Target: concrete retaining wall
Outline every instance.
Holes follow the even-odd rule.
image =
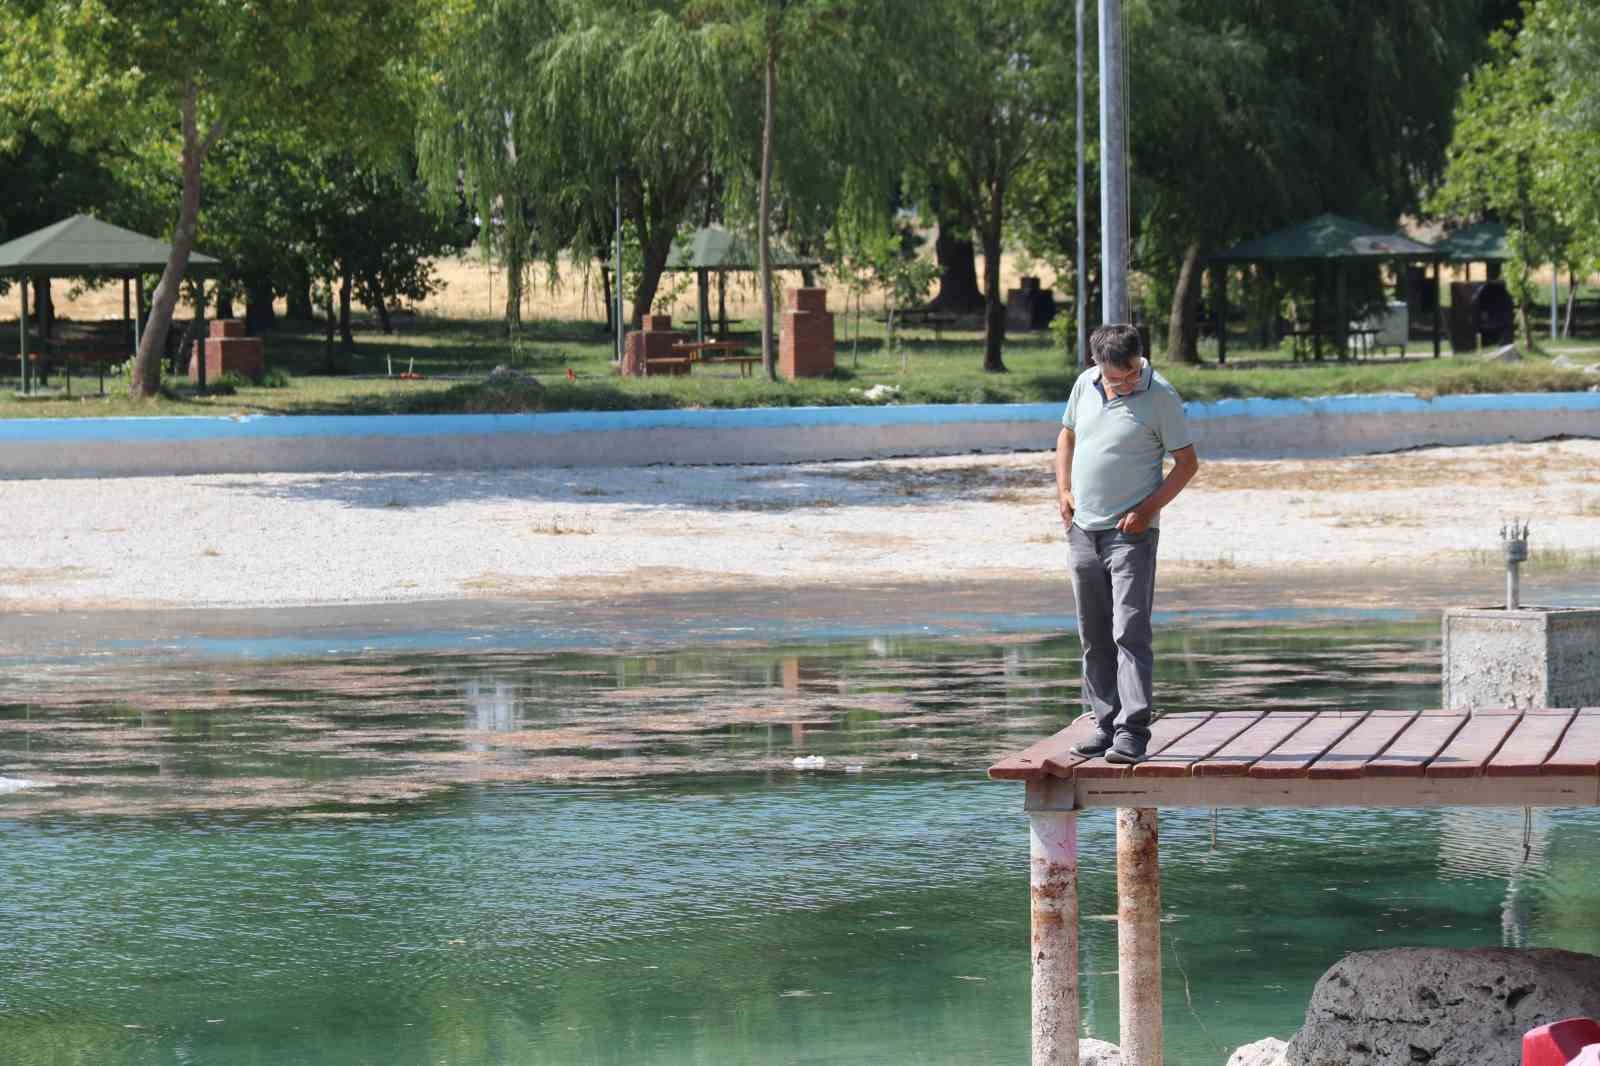
[[[0,478],[76,477],[226,473],[452,470],[539,466],[628,466],[661,463],[772,463],[1054,448],[1062,404],[942,405],[491,415],[375,416],[276,416],[23,420],[0,421]],[[1186,405],[1202,457],[1285,458],[1364,454],[1426,446],[1537,440],[1558,436],[1600,437],[1600,393],[1445,396],[1431,401],[1407,395],[1346,396],[1301,400],[1230,400]]]

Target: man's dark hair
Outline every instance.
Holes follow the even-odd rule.
[[[1143,341],[1136,327],[1130,324],[1109,324],[1096,328],[1089,337],[1090,352],[1097,364],[1110,365],[1119,371],[1133,368],[1144,354]]]

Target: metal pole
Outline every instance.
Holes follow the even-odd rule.
[[[615,204],[614,257],[615,345],[614,360],[620,363],[623,357],[622,290],[622,234],[621,211],[621,171],[617,170],[615,177]]]
[[[1558,339],[1558,307],[1559,301],[1558,292],[1557,265],[1552,261],[1551,268],[1551,284],[1550,288],[1551,298],[1550,334],[1552,342]]]
[[[1160,923],[1161,914],[1157,811],[1153,809],[1117,809],[1118,963],[1121,1061],[1127,1066],[1163,1066],[1163,1047]]]
[[[22,275],[20,281],[21,311],[19,319],[20,347],[20,389],[23,394],[28,394],[30,381],[28,355],[28,275]]]
[[[1132,319],[1127,287],[1129,218],[1124,87],[1124,56],[1121,0],[1099,0],[1100,137],[1101,143],[1102,257],[1103,323],[1127,323]]]
[[[1075,812],[1040,811],[1030,813],[1030,879],[1032,970],[1032,1066],[1079,1066],[1078,918],[1077,883],[1077,816]]]
[[[1076,186],[1076,237],[1077,241],[1075,313],[1076,317],[1076,360],[1080,369],[1088,366],[1087,338],[1086,227],[1085,130],[1085,78],[1084,67],[1085,0],[1077,0],[1076,5]]]

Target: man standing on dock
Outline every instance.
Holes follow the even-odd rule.
[[[1083,701],[1099,726],[1096,735],[1072,748],[1078,754],[1131,765],[1144,759],[1153,707],[1152,615],[1160,513],[1185,487],[1199,468],[1179,394],[1146,360],[1141,336],[1131,324],[1100,326],[1088,339],[1094,365],[1077,378],[1063,416],[1054,462],[1060,513],[1067,528],[1073,588],[1083,654]],[[1163,458],[1172,454],[1174,467],[1163,477]]]

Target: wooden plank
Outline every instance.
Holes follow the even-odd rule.
[[[1541,774],[1556,775],[1581,773],[1600,774],[1600,708],[1586,708],[1577,713],[1556,749],[1540,768]]]
[[[1522,716],[1515,712],[1479,712],[1472,714],[1450,742],[1426,768],[1425,776],[1432,778],[1478,777]]]
[[[1308,711],[1290,711],[1268,713],[1218,751],[1192,767],[1193,776],[1242,776],[1248,773],[1250,766],[1277,747],[1309,721],[1315,718],[1315,713]]]
[[[1370,777],[1423,777],[1427,764],[1440,753],[1467,721],[1469,716],[1463,712],[1429,710],[1421,713],[1381,756],[1367,764],[1365,774]]]
[[[1261,718],[1265,712],[1231,711],[1217,713],[1207,721],[1133,769],[1135,775],[1158,776],[1187,776],[1193,764],[1211,755],[1223,747]]]
[[[1375,710],[1356,727],[1348,732],[1308,769],[1307,776],[1313,779],[1343,779],[1360,777],[1367,763],[1380,756],[1417,716],[1416,711]]]
[[[1247,775],[1252,778],[1269,779],[1303,777],[1314,762],[1367,717],[1368,712],[1344,711],[1317,712],[1314,718],[1278,747],[1251,766]]]
[[[1213,717],[1213,712],[1187,712],[1160,716],[1151,721],[1151,734],[1146,749],[1147,758],[1157,756],[1174,743],[1203,725]],[[1109,763],[1101,757],[1080,762],[1069,771],[1074,777],[1105,778],[1115,778],[1127,775],[1132,767],[1126,765]],[[1060,773],[1053,765],[1051,771]]]
[[[1556,749],[1578,712],[1569,710],[1556,711],[1533,711],[1524,714],[1510,735],[1484,768],[1485,776],[1535,776],[1541,774],[1541,767]]]
[[[1093,718],[1081,717],[1051,736],[1037,742],[1021,752],[1001,760],[989,768],[988,774],[994,780],[1026,780],[1045,776],[1045,759],[1053,757],[1071,762],[1077,758],[1069,753],[1071,745],[1094,735],[1096,728]]]
[[[1471,777],[1453,778],[1403,777],[1312,780],[1306,777],[1266,779],[1247,776],[1125,777],[1113,779],[1047,778],[1028,784],[1028,810],[1081,810],[1110,807],[1277,808],[1372,807],[1377,808],[1460,807],[1572,807],[1600,805],[1600,777],[1592,772],[1582,775],[1558,775],[1531,777]],[[1224,820],[1220,832],[1225,839],[1228,823]]]

